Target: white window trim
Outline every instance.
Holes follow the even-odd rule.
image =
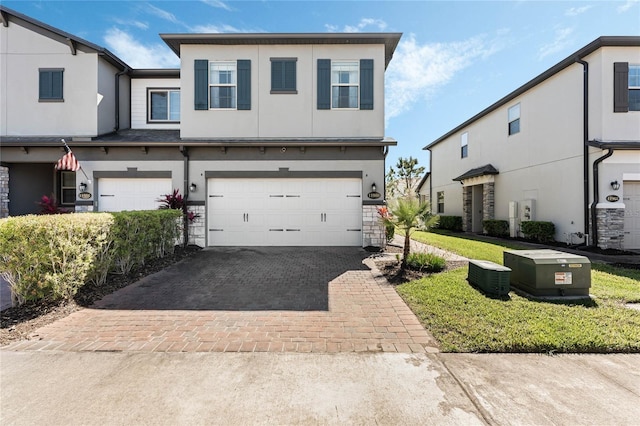
[[[180,123],[180,118],[177,120],[170,120],[171,104],[171,92],[175,92],[180,93],[180,88],[147,88],[147,123]],[[167,119],[152,119],[151,114],[152,103],[151,102],[151,93],[157,93],[160,92],[167,92]]]
[[[439,214],[443,214],[445,209],[445,196],[444,191],[440,191],[436,192],[436,212]],[[440,203],[440,194],[442,197],[442,203]],[[442,205],[442,211],[440,211],[440,205]]]
[[[521,125],[520,121],[521,117],[521,105],[522,104],[518,103],[513,105],[507,109],[508,127],[508,136],[512,136],[517,134],[521,132]],[[510,132],[511,123],[516,122],[514,121],[518,121],[519,125],[518,126],[518,131],[513,133]],[[517,107],[518,109],[518,113],[517,118],[512,119],[511,120],[509,116],[512,110]]]
[[[224,111],[237,111],[237,106],[238,101],[237,97],[238,95],[237,82],[238,77],[237,68],[237,60],[217,60],[215,61],[209,61],[209,69],[208,102],[209,110]],[[235,87],[235,106],[232,108],[228,108],[220,107],[216,108],[211,106],[211,87]],[[235,83],[212,83],[211,80],[212,65],[217,64],[233,65],[235,76]]]
[[[465,132],[461,134],[461,158],[467,158],[468,156],[468,132]],[[467,146],[466,155],[463,155],[463,148]]]
[[[360,109],[360,60],[349,60],[345,59],[343,60],[332,60],[331,63],[330,77],[331,83],[331,110],[348,111],[353,111]],[[358,84],[348,83],[350,84],[337,84],[333,83],[333,66],[338,63],[354,63],[357,67]],[[345,108],[335,107],[333,105],[333,87],[357,87],[358,91],[357,92],[356,100],[357,102],[356,107]]]

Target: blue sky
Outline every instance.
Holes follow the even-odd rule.
[[[428,166],[428,153],[421,148],[601,35],[640,35],[640,0],[602,1],[334,1],[226,1],[222,0],[178,1],[1,1],[5,6],[107,48],[135,68],[177,67],[180,61],[159,38],[158,33],[224,32],[402,32],[403,36],[386,73],[386,135],[398,139],[398,146],[390,150],[388,165],[395,164],[398,157],[416,156],[422,165]]]

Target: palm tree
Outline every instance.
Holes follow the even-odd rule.
[[[386,225],[391,224],[403,231],[405,236],[401,269],[406,269],[408,256],[410,252],[410,236],[413,231],[417,229],[427,229],[437,223],[438,217],[431,214],[429,203],[425,202],[421,204],[416,198],[410,197],[397,199],[389,208],[390,215],[382,218]]]

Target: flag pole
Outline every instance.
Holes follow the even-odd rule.
[[[64,144],[67,153],[72,151],[68,145],[67,144],[64,138],[60,141]],[[80,170],[88,181],[90,181],[90,179],[89,178],[84,171],[81,165],[80,166]],[[88,182],[90,183],[92,182]]]

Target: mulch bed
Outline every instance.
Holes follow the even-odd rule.
[[[103,297],[131,284],[146,276],[157,272],[195,253],[201,249],[192,245],[185,248],[176,246],[174,253],[158,259],[152,259],[141,267],[125,275],[110,274],[103,285],[99,286],[88,284],[80,288],[72,300],[31,302],[3,310],[0,314],[0,345],[5,345],[17,340],[28,339],[29,335],[37,329],[67,316],[74,312],[91,305]]]

